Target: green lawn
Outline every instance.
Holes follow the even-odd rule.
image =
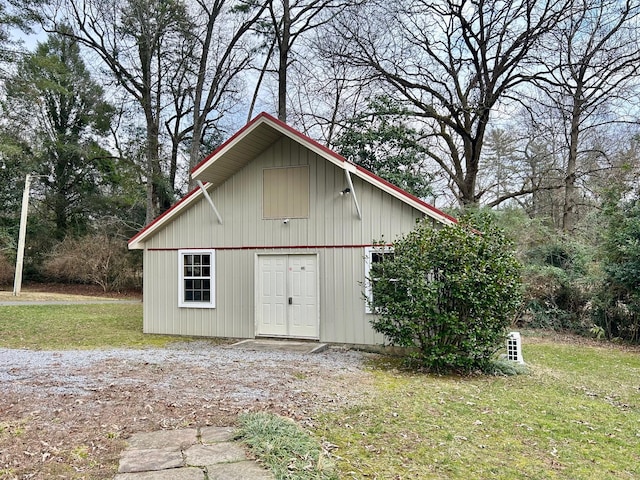
[[[444,478],[484,479],[488,478],[571,479],[640,478],[640,353],[617,348],[555,343],[550,340],[536,340],[528,344],[525,336],[524,356],[532,368],[531,375],[495,378],[481,377],[469,378],[432,376],[402,372],[390,366],[374,365],[375,388],[366,404],[317,419],[316,435],[338,446],[334,453],[340,457],[341,478]]]
[[[56,350],[106,348],[111,347],[128,348],[156,346],[160,347],[180,338],[171,336],[155,335],[146,335],[142,333],[142,303],[133,304],[105,304],[57,305],[0,306],[0,347],[9,348],[22,348],[44,350]]]

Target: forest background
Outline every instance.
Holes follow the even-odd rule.
[[[0,128],[0,284],[10,285],[14,275],[21,202],[26,175],[33,175],[25,261],[26,280],[95,283],[107,290],[139,287],[143,278],[140,254],[127,251],[126,240],[194,187],[188,173],[197,162],[260,111],[266,111],[377,174],[454,215],[471,208],[489,210],[514,241],[522,264],[525,302],[516,321],[535,327],[565,329],[639,343],[640,339],[640,193],[638,189],[640,127],[640,4],[629,0],[55,0],[1,0],[0,5],[0,55],[2,82]]]

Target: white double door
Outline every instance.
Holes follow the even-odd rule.
[[[301,254],[290,254],[286,255],[257,255],[256,288],[256,335],[300,338],[319,339],[319,301],[317,255]]]

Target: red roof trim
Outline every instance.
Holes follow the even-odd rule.
[[[194,195],[200,190],[199,187],[196,187],[171,207],[156,218],[142,229],[128,241],[129,246],[134,242],[144,233],[159,222],[164,218]],[[204,185],[206,186],[206,182]]]
[[[362,172],[368,176],[382,183],[386,186],[395,191],[419,204],[433,212],[457,224],[458,220],[454,217],[446,213],[432,205],[423,201],[417,197],[393,184],[361,166],[356,165],[356,169]]]
[[[346,163],[350,163],[344,157],[332,150],[326,146],[321,144],[315,140],[302,133],[278,119],[268,114],[263,112],[260,116],[262,116],[286,130],[296,137],[310,144],[324,152],[326,154],[336,159],[341,162]]]
[[[346,163],[354,166],[357,170],[374,179],[400,194],[408,198],[436,214],[445,218],[454,223],[457,223],[457,219],[449,215],[432,205],[425,202],[411,194],[387,181],[361,166],[352,163],[342,156],[283,122],[263,111],[202,161],[191,171],[193,172],[199,168],[214,156],[261,119],[265,119],[281,128],[285,130],[295,137],[309,144],[342,163]]]
[[[200,168],[219,152],[250,128],[256,123],[263,117],[267,117],[275,122],[275,119],[266,113],[262,112],[250,121],[211,153],[207,156],[194,167],[192,168],[191,172],[193,172]]]
[[[294,136],[312,145],[341,162],[349,163],[346,159],[332,150],[300,132],[278,119],[265,112],[261,112],[248,123],[217,148],[194,167],[191,171],[192,173],[199,169],[213,157],[243,134],[262,119],[264,119],[287,131]]]
[[[341,163],[343,163],[353,166],[358,171],[370,178],[375,180],[390,189],[437,215],[454,223],[457,223],[457,219],[447,214],[434,206],[429,204],[378,176],[361,166],[351,163],[342,156],[330,149],[269,114],[264,111],[255,117],[199,163],[191,170],[192,173],[201,168],[215,156],[249,130],[256,124],[262,120],[267,121],[284,130],[294,137],[308,144]],[[181,205],[188,199],[198,192],[199,188],[195,188],[179,201],[145,227],[129,240],[129,246],[150,229]]]
[[[311,144],[322,151],[326,154],[331,156],[341,162],[355,166],[355,168],[371,178],[375,179],[393,190],[423,206],[429,210],[457,224],[457,219],[440,210],[434,206],[429,204],[373,173],[365,168],[351,162],[339,154],[309,137],[291,127],[285,123],[275,118],[268,114],[263,112],[256,118],[264,117],[302,140]]]

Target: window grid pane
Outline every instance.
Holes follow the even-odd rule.
[[[384,262],[389,261],[394,259],[394,254],[393,247],[389,246],[382,246],[378,247],[365,248],[365,291],[368,299],[365,303],[365,309],[366,313],[376,313],[373,309],[370,303],[373,301],[373,291],[377,282],[380,280],[376,273],[382,271],[379,269],[384,269]]]
[[[184,270],[184,293],[183,298],[184,302],[211,302],[211,254],[185,254],[183,258]]]

